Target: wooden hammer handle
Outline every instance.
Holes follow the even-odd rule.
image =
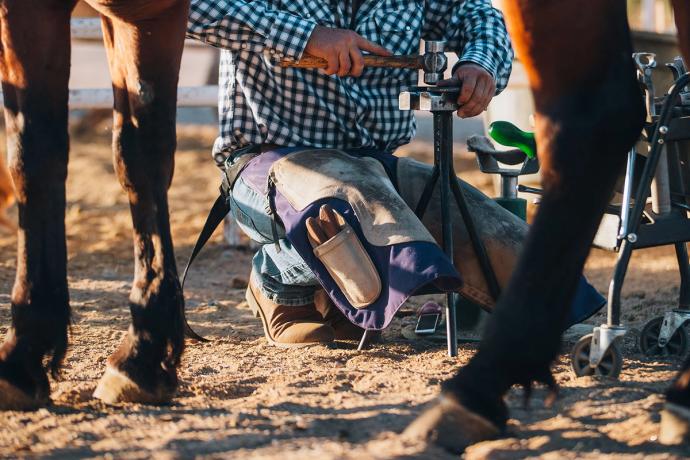
[[[385,67],[396,68],[419,69],[423,68],[423,58],[419,55],[405,55],[387,56],[367,55],[363,57],[365,67]],[[283,67],[303,68],[318,69],[327,67],[327,61],[321,58],[306,54],[298,61],[283,60],[279,61],[278,66]]]

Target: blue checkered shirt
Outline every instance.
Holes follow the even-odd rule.
[[[421,39],[446,41],[446,49],[458,53],[459,63],[472,62],[485,68],[496,80],[498,92],[505,87],[510,74],[513,53],[501,13],[491,7],[491,0],[363,0],[353,21],[348,0],[192,0],[188,26],[188,36],[222,49],[219,80],[219,114],[220,132],[213,149],[215,160],[220,163],[235,149],[248,144],[267,143],[288,146],[306,146],[324,148],[345,148],[374,147],[388,152],[409,142],[415,134],[416,126],[412,112],[398,110],[398,96],[402,87],[417,84],[419,71],[406,69],[365,68],[360,78],[328,76],[317,70],[275,67],[276,59],[300,59],[315,25],[352,29],[370,41],[380,44],[395,54],[410,54],[418,52]]]

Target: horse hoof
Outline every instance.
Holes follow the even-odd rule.
[[[175,389],[165,385],[157,385],[154,391],[149,391],[144,389],[122,372],[110,366],[107,366],[105,372],[98,385],[93,395],[96,398],[101,400],[107,404],[128,403],[138,403],[145,404],[162,405],[170,403],[175,393]]]
[[[661,444],[668,445],[678,445],[690,443],[690,409],[679,405],[667,402],[661,413],[660,429],[658,439]]]
[[[2,379],[0,379],[0,410],[9,410],[28,411],[37,409],[45,406],[50,403],[50,398],[47,396],[32,396],[17,387]]]
[[[437,400],[406,428],[402,435],[403,439],[415,442],[421,441],[433,443],[451,452],[462,453],[468,446],[478,442],[495,438],[500,434],[499,428],[487,419],[469,410],[459,403],[452,397],[442,394]]]

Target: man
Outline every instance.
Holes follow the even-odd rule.
[[[510,73],[513,54],[501,14],[492,8],[489,0],[432,0],[428,1],[372,0],[256,0],[192,0],[187,35],[223,49],[220,73],[220,134],[213,148],[214,158],[220,166],[237,151],[249,145],[260,145],[262,151],[291,146],[346,149],[368,148],[390,153],[411,140],[415,133],[413,113],[398,110],[398,96],[402,86],[417,84],[418,71],[406,69],[363,68],[363,55],[412,54],[418,52],[420,40],[445,40],[447,49],[457,52],[460,61],[452,70],[453,78],[441,84],[463,84],[458,99],[460,117],[476,116],[486,109],[493,96],[505,88]],[[279,241],[273,245],[276,225],[266,209],[266,196],[252,188],[241,175],[234,184],[231,201],[233,215],[246,233],[263,246],[254,257],[247,300],[263,321],[267,339],[275,345],[290,346],[328,342],[336,338],[356,338],[362,333],[334,308],[327,309],[325,317],[316,309],[315,295],[322,296],[319,281],[279,227]],[[298,60],[306,53],[328,61],[328,67],[322,71],[276,67],[275,60]]]

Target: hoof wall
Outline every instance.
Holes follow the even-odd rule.
[[[49,397],[41,398],[33,397],[6,381],[0,379],[0,410],[13,410],[24,411],[35,410],[41,407],[48,405],[50,401]]]
[[[175,393],[174,389],[164,388],[157,388],[155,392],[150,392],[143,389],[126,375],[118,370],[108,366],[94,393],[94,397],[101,400],[107,404],[128,403],[135,403],[161,405],[169,403],[172,399]]]
[[[493,423],[481,416],[469,410],[460,404],[453,398],[442,395],[405,429],[402,435],[403,439],[417,442],[421,441],[433,443],[452,452],[461,453],[470,445],[478,442],[495,438],[500,434],[500,430]]]
[[[660,429],[658,439],[661,444],[668,445],[678,445],[690,443],[690,409],[682,406],[671,403],[667,403],[661,413]]]

